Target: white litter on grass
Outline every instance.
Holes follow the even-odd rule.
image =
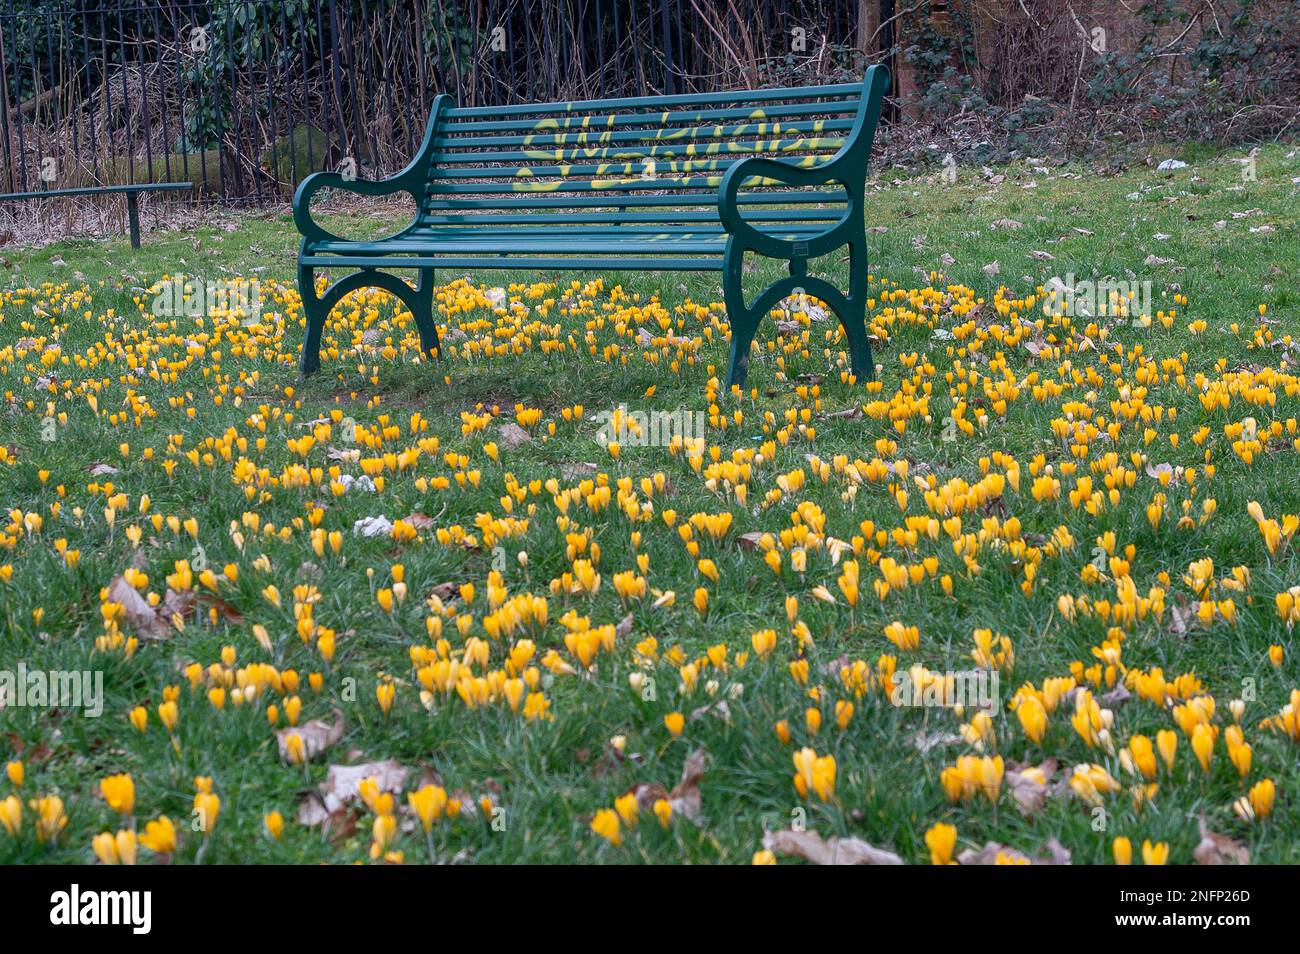
[[[1166,159],[1157,166],[1158,171],[1166,171],[1186,168],[1188,164],[1180,160],[1174,159]]]
[[[352,490],[354,489],[372,493],[376,491],[376,486],[372,480],[366,475],[356,478],[350,475],[344,474],[339,477],[338,482],[344,486],[345,490]]]
[[[393,528],[393,524],[383,515],[375,517],[368,517],[355,521],[353,530],[354,534],[366,537],[389,535]]]

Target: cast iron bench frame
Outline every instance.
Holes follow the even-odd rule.
[[[330,172],[317,172],[302,180],[293,199],[293,218],[302,237],[297,278],[307,321],[300,366],[304,378],[319,369],[321,335],[332,308],[353,291],[374,286],[392,293],[412,311],[425,355],[441,353],[432,306],[435,268],[522,268],[551,270],[720,270],[732,339],[727,384],[744,384],[752,341],[763,316],[790,293],[804,291],[832,307],[846,332],[853,372],[862,380],[875,377],[865,322],[868,275],[864,212],[867,166],[889,74],[884,66],[871,66],[858,84],[497,107],[456,108],[445,93],[435,98],[420,149],[404,170],[385,180],[369,181]],[[416,216],[406,228],[382,240],[354,241],[335,236],[310,218],[310,199],[324,187],[377,197],[405,191],[417,202]],[[742,186],[833,187],[845,211],[825,212],[826,192],[818,210],[793,193],[784,193],[795,207],[742,216],[741,205],[777,202],[769,196],[737,196]],[[742,276],[745,251],[788,262],[788,272],[745,304]],[[849,246],[849,292],[808,273],[808,261]],[[316,294],[317,268],[360,268]],[[648,181],[636,171],[664,161],[673,178]],[[379,268],[418,269],[416,286]],[[716,210],[678,211],[678,207],[712,205],[701,190],[716,194]],[[769,222],[788,233],[779,238],[754,226]],[[475,154],[451,150],[482,147],[483,160],[467,169]],[[589,158],[618,160],[591,166],[565,161]],[[832,156],[794,155],[828,148],[840,144]],[[636,194],[661,184],[668,196]],[[738,118],[748,121],[730,127],[713,123]],[[513,181],[483,185],[483,179],[508,177]],[[843,131],[843,138],[822,137],[826,130]],[[830,112],[846,117],[839,120],[815,119]],[[533,169],[538,160],[561,164]],[[697,169],[725,175],[692,176]],[[790,132],[796,139],[771,138]]]

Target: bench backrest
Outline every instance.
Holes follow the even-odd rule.
[[[687,232],[718,225],[717,192],[725,172],[744,157],[763,156],[814,167],[863,141],[868,152],[879,112],[881,86],[870,73],[864,82],[811,87],[460,109],[444,99],[435,105],[418,164],[426,169],[426,192],[416,228],[487,230],[562,223],[595,231],[617,223],[621,230],[662,233]],[[746,190],[738,196],[746,219],[756,222],[833,223],[842,216],[847,197],[841,184],[806,189]],[[862,155],[861,174],[865,178],[866,156]]]

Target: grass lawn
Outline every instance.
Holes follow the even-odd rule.
[[[297,234],[285,213],[147,235],[138,253],[121,240],[7,250],[0,309],[0,671],[102,673],[102,715],[11,698],[0,715],[0,863],[170,856],[177,862],[740,862],[813,858],[834,838],[859,840],[911,863],[1062,858],[1108,864],[1131,843],[1134,862],[1190,863],[1210,851],[1260,862],[1300,862],[1300,666],[1291,627],[1300,617],[1300,339],[1297,152],[1270,146],[1247,182],[1235,156],[1196,151],[1187,168],[1098,176],[1085,166],[960,171],[958,180],[881,181],[870,200],[876,383],[851,382],[837,323],[803,302],[763,326],[743,394],[722,388],[728,332],[717,275],[525,273],[440,274],[444,358],[421,362],[413,320],[382,294],[356,295],[334,311],[319,376],[297,379],[303,313],[293,281]],[[260,283],[262,319],[154,314],[158,283],[177,274]],[[1150,316],[1045,313],[1051,278],[1150,282]],[[700,439],[600,443],[601,415],[623,403],[629,412],[702,412]],[[940,706],[942,686],[969,687],[984,670],[985,705]],[[382,233],[401,223],[346,214],[335,228]],[[837,254],[813,265],[843,286],[845,263]],[[777,275],[776,263],[755,262],[752,294]]]

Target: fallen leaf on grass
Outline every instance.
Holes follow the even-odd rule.
[[[1008,770],[1005,774],[1005,782],[1021,814],[1025,816],[1035,815],[1043,809],[1050,791],[1050,784],[1058,764],[1056,759],[1050,758],[1037,766],[1019,766],[1015,763],[1009,763]]]
[[[692,752],[686,759],[679,783],[670,791],[658,783],[640,783],[629,791],[636,796],[639,808],[650,811],[656,801],[663,799],[669,802],[675,815],[680,815],[692,822],[698,822],[702,811],[702,802],[699,788],[706,766],[706,750],[702,747]]]
[[[335,709],[331,711],[335,722],[329,723],[319,719],[310,721],[301,726],[292,726],[277,730],[275,734],[281,758],[288,762],[288,739],[295,734],[301,737],[304,750],[304,757],[309,761],[321,754],[341,740],[344,730],[344,718],[341,710]]]
[[[962,740],[961,736],[948,732],[940,732],[927,734],[919,731],[912,741],[919,753],[924,754],[934,748],[960,743]]]
[[[685,760],[680,781],[670,793],[669,801],[675,813],[680,813],[693,822],[698,820],[702,807],[699,785],[704,775],[706,764],[706,750],[702,746],[693,751]]]
[[[1225,835],[1213,832],[1209,829],[1203,813],[1198,821],[1201,840],[1194,851],[1194,859],[1198,865],[1231,865],[1238,864],[1245,865],[1250,863],[1250,853],[1245,845]]]
[[[128,582],[121,575],[111,581],[108,588],[108,597],[110,601],[121,605],[128,624],[141,638],[163,640],[171,637],[171,629],[167,619],[161,617],[156,609]]]
[[[1054,836],[1046,845],[1048,855],[1044,858],[1031,858],[1018,850],[993,842],[988,842],[978,851],[969,848],[958,856],[959,864],[968,866],[991,865],[1002,863],[1041,865],[1071,865],[1071,855]]]
[[[298,823],[313,827],[324,825],[333,829],[346,820],[342,817],[360,800],[359,785],[362,780],[373,777],[380,792],[401,793],[410,769],[394,760],[387,760],[354,765],[331,765],[325,781],[316,789],[308,791],[299,806]]]
[[[817,865],[903,865],[901,858],[893,852],[877,848],[858,838],[832,838],[824,840],[816,831],[783,830],[764,834],[763,843],[765,848],[776,853],[798,857]]]
[[[1186,634],[1192,617],[1192,611],[1188,608],[1175,605],[1170,607],[1170,617],[1168,627],[1168,631],[1173,635],[1181,636]]]
[[[825,414],[825,419],[838,419],[855,420],[863,417],[863,411],[861,407],[856,405],[853,407]]]
[[[1113,709],[1117,707],[1131,698],[1131,693],[1123,683],[1118,683],[1115,688],[1100,696],[1099,700],[1104,708]]]
[[[561,475],[567,480],[576,480],[596,473],[598,469],[596,464],[588,462],[579,462],[566,462],[561,465]]]
[[[459,596],[459,584],[450,581],[446,581],[433,587],[431,592],[431,596],[435,596],[445,604],[455,599]]]
[[[695,722],[707,715],[711,713],[725,722],[730,722],[730,711],[729,706],[726,700],[717,700],[717,701],[704,705],[693,710],[690,716],[690,721]]]
[[[506,422],[500,426],[500,441],[507,449],[513,449],[525,444],[532,442],[532,438],[524,428],[514,422]]]
[[[435,524],[435,520],[431,517],[419,511],[414,511],[402,519],[407,523],[419,531],[427,530],[433,528]]]

